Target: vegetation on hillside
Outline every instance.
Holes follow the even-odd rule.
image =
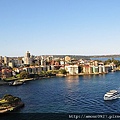
[[[112,62],[118,67],[120,66],[120,61],[119,60],[115,60],[114,58],[110,59],[109,59],[104,62],[105,66],[107,64],[113,63]]]
[[[29,76],[28,72],[25,71],[21,71],[20,73],[20,77],[21,79],[25,79],[29,78]]]
[[[22,100],[18,97],[13,96],[9,94],[7,94],[3,96],[1,100],[0,98],[0,110],[4,108],[5,107],[11,107],[16,105],[20,103],[21,101]]]

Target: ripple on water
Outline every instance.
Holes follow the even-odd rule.
[[[103,76],[98,76],[100,75],[94,76],[81,76],[76,78],[72,77],[60,78],[55,78],[26,82],[26,84],[21,86],[14,87],[6,86],[0,86],[1,87],[0,92],[0,96],[1,96],[7,93],[12,94],[18,96],[23,100],[25,104],[24,108],[19,111],[25,113],[27,112],[36,113],[34,112],[45,113],[52,113],[56,112],[67,113],[69,112],[74,113],[78,112],[79,113],[119,113],[120,111],[120,99],[115,100],[111,101],[104,101],[103,98],[104,94],[111,89],[120,88],[120,82],[119,80],[120,76],[120,72],[113,72],[115,73],[110,73]]]

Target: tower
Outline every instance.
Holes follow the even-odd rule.
[[[30,64],[30,53],[31,52],[27,51],[24,57],[24,64]]]

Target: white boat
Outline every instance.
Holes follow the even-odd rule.
[[[120,97],[120,93],[116,90],[111,90],[104,95],[104,100],[111,100],[116,99]]]
[[[12,86],[22,85],[24,83],[20,81],[13,81],[15,82],[10,82],[9,85]]]

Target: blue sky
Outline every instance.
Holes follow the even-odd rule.
[[[30,51],[34,55],[48,55],[59,54],[88,55],[92,55],[115,54],[120,54],[120,9],[119,4],[120,6],[120,0],[0,0],[0,55],[5,56],[23,56],[26,51]]]

